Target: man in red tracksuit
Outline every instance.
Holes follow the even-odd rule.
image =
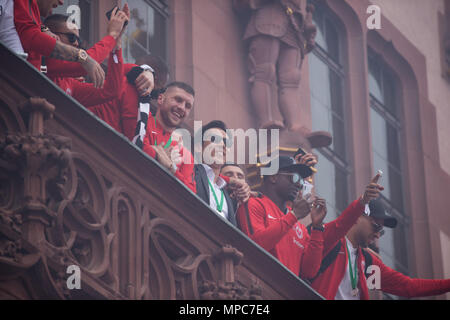
[[[91,78],[95,87],[102,87],[105,77],[104,72],[98,62],[93,59],[86,51],[69,46],[49,35],[41,22],[41,16],[45,17],[51,14],[51,9],[63,4],[63,0],[14,0],[14,22],[23,47],[28,54],[28,61],[32,64],[39,70],[41,66],[42,57],[48,57],[67,61],[78,62]]]
[[[369,300],[369,294],[367,280],[372,284],[377,285],[375,277],[379,276],[379,284],[382,291],[399,296],[408,297],[419,297],[443,294],[450,291],[450,279],[442,280],[412,279],[386,266],[376,255],[365,249],[371,243],[380,236],[383,226],[394,228],[397,223],[395,218],[386,215],[382,202],[378,199],[370,201],[368,213],[358,218],[357,222],[349,231],[346,236],[341,238],[336,246],[324,251],[324,262],[327,266],[312,280],[312,287],[327,299],[346,300]],[[379,273],[366,269],[371,265],[379,268]]]
[[[123,62],[121,44],[121,35],[118,36],[116,48],[110,54],[108,62],[108,73],[103,88],[95,88],[92,84],[83,82],[78,79],[67,77],[63,77],[55,76],[52,80],[69,95],[73,96],[75,99],[87,108],[108,102],[119,97],[123,88],[122,84],[124,79],[123,70]],[[69,29],[69,24],[65,16],[61,15],[55,15],[47,19],[52,32],[56,34],[60,34],[63,42],[66,40],[71,44],[75,46],[79,45],[78,36],[78,31],[75,25]],[[123,26],[129,18],[128,12],[115,10],[111,16],[111,21]],[[76,42],[72,44],[72,37]],[[126,5],[124,9],[128,10]]]
[[[182,182],[196,194],[196,186],[194,178],[194,160],[192,155],[187,149],[183,147],[179,140],[173,133],[189,115],[193,107],[195,93],[191,86],[182,82],[173,82],[168,85],[164,93],[160,94],[157,101],[158,107],[156,116],[149,115],[146,133],[143,143],[143,151],[158,161],[163,166],[169,170]]]
[[[302,164],[296,164],[292,157],[281,156],[272,161],[271,166],[275,161],[279,161],[279,173],[272,176],[265,176],[262,189],[263,194],[257,197],[251,197],[246,204],[240,206],[237,213],[237,220],[239,228],[252,239],[275,257],[292,272],[301,277],[307,277],[317,272],[322,257],[323,239],[322,221],[326,214],[326,208],[325,201],[321,199],[315,202],[311,215],[313,222],[313,229],[310,237],[304,225],[299,222],[292,209],[286,206],[286,202],[295,200],[302,186],[302,179],[311,175],[310,168]]]
[[[305,226],[300,223],[291,208],[286,208],[286,202],[291,202],[296,199],[300,185],[292,182],[288,183],[283,176],[288,172],[301,172],[302,168],[308,168],[308,173],[301,176],[306,177],[312,174],[311,170],[307,165],[295,164],[295,159],[286,160],[280,156],[280,174],[264,178],[263,187],[264,196],[257,198],[250,198],[247,206],[241,206],[238,211],[237,217],[240,228],[245,233],[253,240],[267,250],[289,269],[302,278],[307,279],[318,272],[322,259],[322,252],[332,248],[351,227],[364,211],[364,205],[378,196],[382,187],[377,184],[378,176],[374,178],[366,188],[364,195],[360,199],[356,200],[335,220],[322,227],[322,222],[326,212],[324,200],[315,200],[311,211],[312,229],[310,236]]]

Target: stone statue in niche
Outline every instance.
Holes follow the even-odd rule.
[[[234,9],[248,20],[243,39],[248,42],[248,64],[250,73],[251,91],[251,98],[254,109],[258,115],[260,128],[285,128],[292,132],[300,129],[300,105],[299,96],[300,72],[303,60],[306,54],[310,52],[315,46],[316,27],[312,24],[312,15],[315,8],[311,5],[306,5],[306,0],[233,0]]]

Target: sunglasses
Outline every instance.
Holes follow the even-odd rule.
[[[62,34],[67,36],[69,42],[73,44],[74,43],[78,41],[78,44],[81,45],[81,38],[76,35],[76,34],[71,33],[57,32],[53,32],[56,34]]]
[[[384,227],[384,226],[379,224],[372,220],[370,221],[373,229],[375,233],[378,233],[382,231]],[[366,215],[365,216],[370,219],[370,217]],[[384,232],[383,233],[384,235]]]
[[[381,233],[380,237],[381,236],[384,234],[384,229],[383,231],[384,226],[379,224],[372,220],[370,216],[364,213],[363,216],[369,219],[373,229],[375,233]]]
[[[301,176],[297,173],[277,173],[281,175],[286,175],[291,176],[291,182],[295,184],[299,182],[300,182],[301,186],[302,189],[303,187],[304,182]]]
[[[211,136],[210,140],[212,143],[219,144],[223,141],[224,145],[228,147],[230,147],[232,143],[232,140],[231,140],[226,137],[223,137],[214,135],[212,136]]]
[[[384,226],[372,221],[371,223],[373,228],[374,228],[375,233],[381,232],[382,231]]]

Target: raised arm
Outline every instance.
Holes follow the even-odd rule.
[[[356,222],[359,217],[364,213],[365,205],[369,203],[370,201],[379,197],[379,192],[385,189],[377,183],[381,175],[377,174],[367,186],[364,193],[361,197],[350,204],[341,214],[338,218],[325,225],[324,238],[324,255],[328,253],[337,243],[341,238],[345,236],[350,229]]]
[[[435,280],[431,279],[414,279],[404,275],[401,273],[392,269],[384,264],[379,258],[373,255],[372,254],[373,264],[378,266],[380,268],[381,278],[381,290],[388,293],[404,297],[421,297],[438,295],[450,292],[450,279]]]
[[[313,201],[310,213],[312,223],[311,226],[311,234],[308,240],[301,263],[299,276],[304,279],[312,279],[317,273],[319,271],[323,256],[323,248],[324,244],[323,237],[324,232],[323,221],[327,213],[326,201],[322,198],[317,198]],[[306,230],[304,234],[308,234]]]

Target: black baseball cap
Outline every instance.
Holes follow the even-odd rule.
[[[384,220],[383,225],[386,227],[391,228],[395,228],[397,225],[397,219],[394,217],[387,215],[386,212],[385,208],[381,200],[378,198],[379,199],[371,200],[369,203],[369,207],[370,211],[369,216],[374,218]]]
[[[266,165],[267,167],[271,166],[274,162],[278,161],[279,165],[279,172],[283,172],[298,173],[303,179],[308,177],[312,175],[314,173],[313,172],[310,167],[307,166],[302,164],[297,164],[294,159],[293,157],[284,156],[280,156],[274,159]]]

